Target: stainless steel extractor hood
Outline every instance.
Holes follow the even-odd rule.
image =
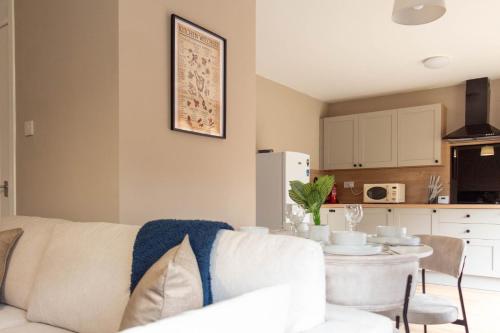
[[[466,99],[465,122],[465,126],[445,136],[444,139],[452,141],[459,140],[464,140],[485,139],[500,136],[500,130],[494,127],[489,124],[490,94],[490,86],[488,78],[480,78],[466,81]]]

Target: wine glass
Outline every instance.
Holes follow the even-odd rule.
[[[349,231],[355,231],[357,228],[357,226],[361,221],[363,217],[363,209],[361,204],[347,204],[344,211],[345,217],[349,224]]]
[[[294,234],[298,234],[301,230],[301,226],[304,222],[305,216],[306,214],[304,209],[298,205],[296,204],[287,204],[286,207],[285,213],[285,217],[286,225],[290,226],[285,228],[288,230],[289,228]]]

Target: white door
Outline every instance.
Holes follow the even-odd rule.
[[[341,116],[337,117],[324,118],[323,120],[324,132],[323,130],[324,169],[349,169],[357,167],[358,159],[358,125],[356,116]]]
[[[6,216],[14,213],[14,204],[12,187],[13,183],[13,158],[14,154],[13,143],[13,124],[11,76],[10,41],[10,27],[7,20],[9,16],[5,0],[1,0],[0,7],[0,216]]]
[[[407,108],[398,110],[398,166],[438,165],[442,163],[441,159],[442,109],[440,104],[431,105]]]
[[[390,110],[388,111],[372,112],[358,115],[359,149],[359,160],[358,167],[366,168],[393,167],[397,166],[397,110]]]

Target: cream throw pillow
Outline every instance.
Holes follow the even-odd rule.
[[[15,244],[19,238],[23,234],[23,230],[19,228],[15,228],[17,229],[8,230],[0,232],[0,287],[2,287],[5,275],[10,254]]]
[[[191,248],[188,235],[181,241],[181,244],[171,249],[158,260],[144,275],[139,282],[132,294],[123,316],[120,331],[129,328],[154,322],[167,317],[173,316],[182,312],[189,310],[197,309],[203,307],[203,292],[200,274],[196,258]]]

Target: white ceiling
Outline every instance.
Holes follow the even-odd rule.
[[[493,78],[500,78],[500,0],[447,0],[447,14],[436,21],[422,26],[404,26],[393,23],[391,19],[393,0],[257,0],[257,74],[265,77],[324,101],[334,101],[453,85],[472,78],[487,76]],[[435,55],[449,55],[452,63],[444,69],[430,70],[424,67],[420,60]]]

